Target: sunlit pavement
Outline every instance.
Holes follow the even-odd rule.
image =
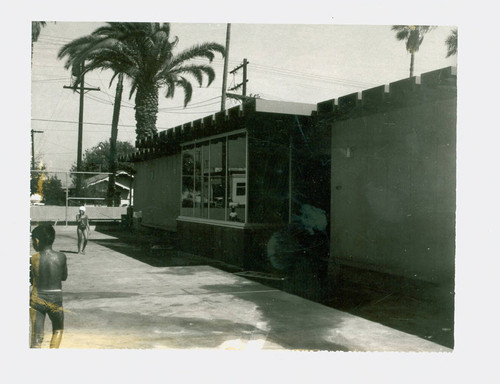
[[[147,253],[149,249],[139,244],[134,248],[109,235],[93,231],[85,255],[76,253],[76,230],[71,227],[58,227],[54,249],[66,252],[68,261],[69,277],[64,283],[65,329],[60,348],[73,349],[170,349],[233,350],[301,350],[328,351],[403,351],[448,352],[452,350],[428,340],[274,289],[207,265],[187,262],[182,266],[156,267],[130,256],[130,252]],[[51,332],[50,323],[47,318],[43,348],[48,348]],[[179,258],[179,254],[173,249],[162,257]]]

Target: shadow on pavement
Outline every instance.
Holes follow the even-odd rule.
[[[404,332],[412,334],[452,349],[454,345],[454,307],[452,298],[441,298],[437,297],[431,301],[416,298],[406,295],[387,292],[371,292],[358,286],[346,285],[336,296],[326,300],[324,304],[332,307],[385,325]]]
[[[454,295],[449,292],[435,291],[433,286],[419,288],[430,292],[424,292],[423,296],[431,299],[416,298],[406,294],[394,293],[400,291],[400,287],[381,289],[369,284],[360,284],[354,277],[353,281],[345,280],[315,301],[326,306],[352,314],[425,339],[450,348],[454,347]],[[101,229],[99,232],[113,236],[115,238],[92,240],[96,243],[154,267],[211,266],[230,273],[241,272],[241,268],[207,258],[178,251],[174,237],[166,237],[162,234],[151,234]],[[255,302],[269,323],[272,330],[279,325],[272,323],[283,315],[270,306],[265,306],[264,303]],[[322,339],[320,329],[318,335],[313,337],[309,346],[312,350],[344,350],[338,345],[330,345]],[[272,282],[258,281],[274,289],[286,290]],[[304,340],[299,340],[296,345],[286,345],[290,348],[304,347]],[[270,335],[275,343],[280,344],[279,335]],[[218,286],[204,288],[220,292],[222,287]],[[233,325],[233,327],[244,327],[239,330],[244,331],[246,325]],[[166,270],[157,273],[171,273]],[[186,268],[185,274],[192,273]],[[292,317],[286,321],[293,321]]]
[[[78,324],[79,319],[75,317],[72,322],[76,328],[90,324],[97,329],[105,329],[108,337],[116,334],[120,339],[124,339],[121,333],[121,329],[128,329],[128,334],[145,335],[151,335],[159,344],[166,345],[170,348],[189,349],[217,349],[227,345],[224,349],[231,349],[231,344],[238,350],[237,340],[264,341],[289,349],[313,350],[346,351],[346,347],[314,338],[301,338],[301,335],[295,335],[291,338],[296,341],[284,343],[283,338],[290,340],[290,335],[280,337],[278,333],[273,333],[273,319],[267,317],[269,332],[242,321],[233,321],[226,319],[205,319],[198,317],[184,316],[180,315],[160,316],[137,313],[128,313],[103,311],[99,308],[87,309],[85,324]],[[144,336],[144,348],[150,348],[150,342],[148,336]],[[278,331],[283,331],[282,327],[277,326]],[[128,344],[124,343],[123,348],[128,348]],[[178,338],[181,332],[183,337]],[[141,344],[136,347],[141,348]]]

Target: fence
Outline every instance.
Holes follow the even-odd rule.
[[[125,172],[118,172],[114,178],[114,188],[110,189],[110,174],[101,172],[53,172],[45,170],[32,170],[30,181],[30,213],[31,221],[44,221],[65,222],[66,225],[74,220],[80,206],[86,206],[88,215],[90,220],[98,221],[119,220],[127,211],[127,207],[131,206],[133,201],[133,177]]]

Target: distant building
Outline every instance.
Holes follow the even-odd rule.
[[[83,178],[82,185],[82,193],[87,197],[100,198],[100,200],[90,200],[84,204],[107,205],[106,199],[108,191],[109,175],[110,174],[104,173]],[[128,172],[121,170],[116,172],[115,177],[115,191],[114,206],[128,206],[132,204],[133,198],[133,182],[134,176]],[[68,187],[70,197],[71,196],[75,196],[76,190],[75,186],[73,184]]]

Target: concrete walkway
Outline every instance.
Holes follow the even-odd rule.
[[[72,227],[58,227],[54,249],[65,252],[68,260],[69,278],[64,284],[65,328],[61,349],[118,349],[261,350],[382,351],[405,351],[450,352],[451,350],[438,344],[338,310],[274,289],[207,265],[172,250],[162,257],[172,258],[172,266],[158,267],[129,256],[150,251],[142,245],[131,246],[110,235],[93,232],[85,255],[76,254],[76,230]],[[47,318],[43,348],[48,348],[51,332],[50,323]]]

